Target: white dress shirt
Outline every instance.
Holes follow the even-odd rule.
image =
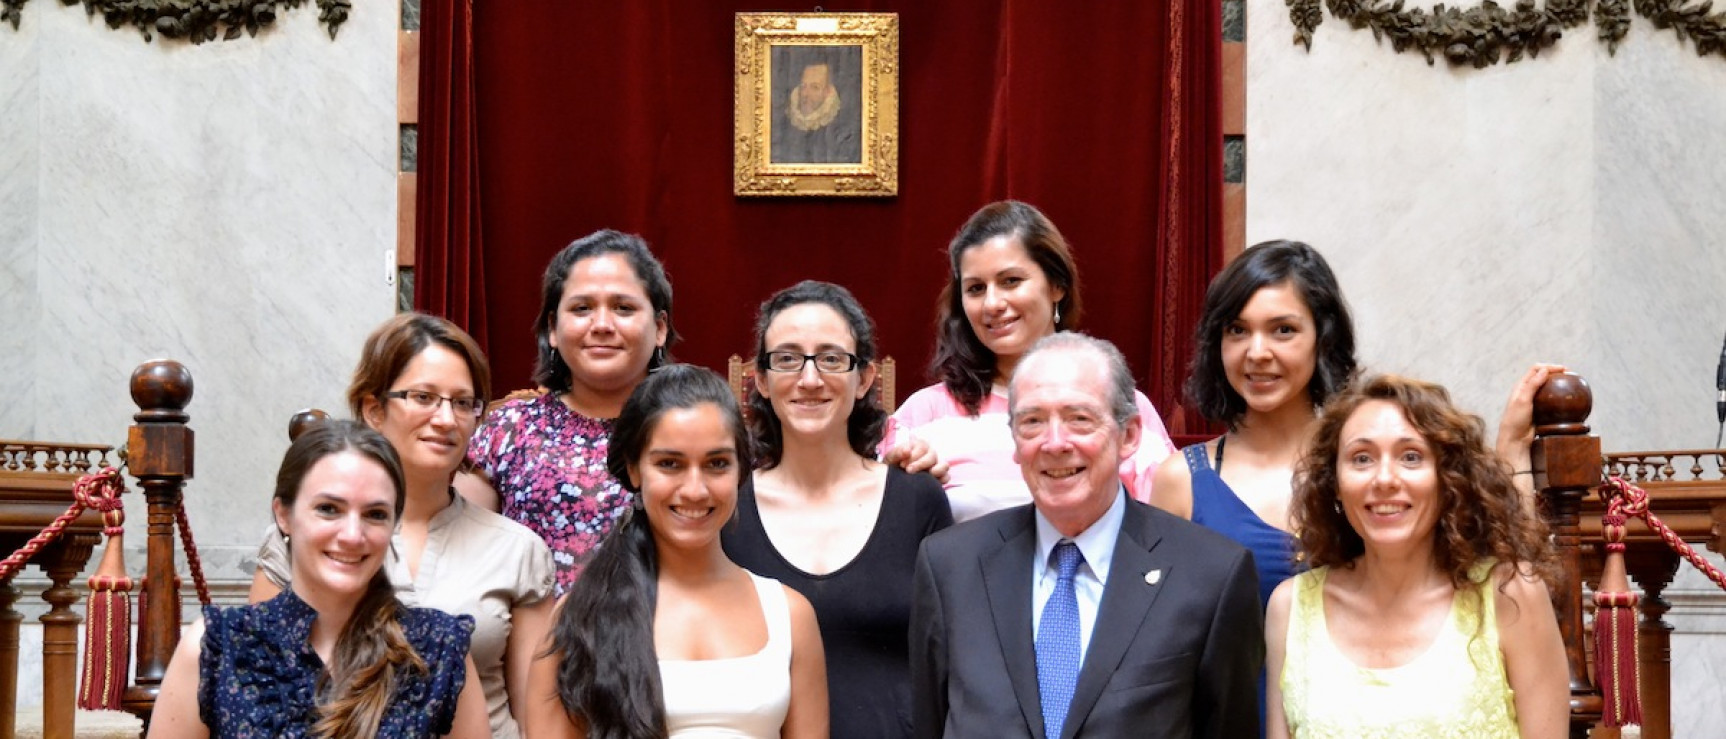
[[[1100,518],[1078,536],[1069,538],[1058,532],[1039,510],[1034,513],[1037,539],[1032,566],[1033,580],[1032,598],[1033,644],[1040,628],[1042,612],[1057,584],[1058,570],[1050,555],[1055,546],[1063,540],[1070,540],[1076,544],[1084,559],[1074,578],[1080,629],[1080,664],[1085,658],[1124,514],[1126,496],[1124,488],[1117,491],[1114,502]]]

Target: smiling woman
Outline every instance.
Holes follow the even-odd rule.
[[[489,391],[489,365],[472,338],[445,319],[413,313],[391,317],[367,338],[347,393],[351,412],[387,439],[400,460],[406,490],[397,529],[383,528],[384,550],[391,553],[382,569],[406,603],[476,618],[472,651],[494,736],[506,739],[523,735],[521,701],[531,654],[545,633],[550,616],[553,575],[549,548],[532,532],[501,516],[470,504],[451,489],[450,479],[461,462]],[[285,528],[265,533],[250,599],[261,603],[296,582],[299,572],[292,563]]]
[[[1057,331],[1076,329],[1081,309],[1078,269],[1062,233],[1037,208],[1019,201],[1000,201],[981,208],[961,228],[948,247],[950,280],[939,298],[935,357],[930,371],[940,383],[913,393],[893,416],[881,448],[886,459],[901,456],[914,441],[926,443],[950,470],[946,485],[954,518],[961,522],[1001,509],[1030,502],[1030,496],[1012,456],[1013,442],[1007,430],[1006,386],[1020,358],[1036,341]],[[1120,464],[1122,480],[1136,500],[1148,501],[1157,465],[1174,450],[1157,411],[1143,394],[1134,392],[1141,426],[1141,443],[1135,455]]]
[[[1356,369],[1352,320],[1336,278],[1322,255],[1309,245],[1294,241],[1269,241],[1248,248],[1213,279],[1206,293],[1185,388],[1187,401],[1208,420],[1229,427],[1223,436],[1184,449],[1159,467],[1150,503],[1222,533],[1253,551],[1262,602],[1295,571],[1294,544],[1289,517],[1294,467],[1323,403],[1351,379]]]
[[[751,427],[760,464],[739,493],[737,514],[723,532],[724,550],[734,561],[759,575],[777,579],[807,597],[818,618],[827,665],[832,736],[883,739],[910,735],[908,637],[913,566],[922,538],[951,524],[953,518],[939,483],[928,474],[910,474],[871,459],[886,417],[877,388],[875,326],[848,290],[827,282],[805,281],[774,294],[759,307],[755,383],[749,396]]]
[[[638,507],[616,528],[558,611],[551,647],[534,661],[531,699],[536,735],[643,738],[668,736],[823,737],[827,732],[827,692],[820,635],[807,600],[779,583],[750,574],[727,559],[720,545],[720,529],[735,511],[739,481],[750,465],[748,434],[730,387],[711,371],[686,365],[670,365],[650,375],[632,394],[618,418],[607,456],[608,470],[639,499]]]
[[[534,379],[544,391],[534,397],[508,401],[488,415],[472,439],[467,455],[475,470],[459,475],[455,483],[464,496],[531,529],[551,546],[557,571],[557,593],[561,596],[573,585],[600,542],[629,509],[632,499],[606,468],[606,455],[614,421],[625,401],[650,370],[667,362],[665,351],[678,337],[671,323],[672,290],[662,266],[639,237],[603,229],[571,243],[552,258],[543,275],[541,309],[535,320],[537,359]]]
[[[1507,466],[1486,448],[1481,421],[1456,409],[1441,386],[1385,375],[1346,389],[1327,405],[1297,470],[1292,519],[1311,570],[1282,583],[1271,597],[1266,617],[1268,686],[1266,735],[1275,739],[1299,735],[1420,737],[1444,734],[1485,737],[1560,737],[1567,726],[1568,670],[1546,583],[1555,565],[1542,520],[1522,501]]]
[[[293,586],[264,603],[229,609],[206,608],[204,618],[183,637],[167,671],[150,728],[150,737],[265,736],[388,737],[489,736],[483,691],[468,653],[474,618],[407,606],[398,601],[384,569],[391,531],[404,508],[404,474],[392,444],[378,433],[351,421],[328,421],[305,433],[290,446],[278,473],[272,509],[288,553]]]

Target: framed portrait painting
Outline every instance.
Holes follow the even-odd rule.
[[[741,196],[893,196],[897,194],[898,124],[898,15],[890,13],[739,13],[735,15],[734,160],[734,194]]]

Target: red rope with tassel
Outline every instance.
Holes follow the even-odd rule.
[[[74,489],[75,499],[102,513],[105,534],[108,538],[98,570],[88,581],[90,592],[86,605],[85,654],[77,706],[86,710],[119,710],[127,679],[131,646],[130,592],[134,584],[126,573],[123,551],[124,517],[121,496],[124,491],[122,479],[112,467],[100,472],[80,478]]]
[[[1601,486],[1600,493],[1606,504],[1602,530],[1606,553],[1600,585],[1594,596],[1596,607],[1594,626],[1595,675],[1603,696],[1603,723],[1610,727],[1641,723],[1635,612],[1640,597],[1630,589],[1623,559],[1626,524],[1630,517],[1641,518],[1664,542],[1721,587],[1726,590],[1726,575],[1715,568],[1648,510],[1649,496],[1645,490],[1614,475]]]
[[[82,476],[75,484],[70,508],[0,564],[0,583],[10,578],[44,548],[54,542],[86,509],[101,512],[107,543],[96,574],[88,580],[90,593],[86,606],[85,656],[78,705],[85,710],[119,710],[126,683],[131,647],[131,624],[130,593],[134,582],[127,576],[123,554],[124,513],[121,498],[124,491],[124,481],[118,470],[107,466],[100,471]],[[200,603],[208,607],[212,602],[182,500],[176,512],[177,525]]]
[[[87,602],[86,649],[79,706],[88,709],[119,709],[130,653],[130,617],[128,592],[132,582],[126,577],[119,542],[123,529],[124,516],[121,501],[124,485],[119,472],[110,466],[100,471],[82,476],[74,485],[73,502],[66,511],[17,551],[0,563],[0,581],[8,580],[43,548],[51,544],[88,508],[101,512],[104,523],[104,532],[110,539],[101,567],[90,580],[91,593]]]

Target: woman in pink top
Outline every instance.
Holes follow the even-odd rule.
[[[1061,330],[1076,329],[1081,314],[1077,267],[1063,237],[1051,222],[1032,205],[1016,201],[1001,201],[985,206],[969,219],[949,245],[950,279],[939,300],[936,354],[930,371],[940,382],[914,393],[894,413],[881,449],[889,454],[901,453],[917,439],[928,444],[947,468],[946,486],[955,521],[964,521],[1001,509],[1031,502],[1013,453],[1007,421],[1007,383],[1019,359],[1037,340]],[[1140,450],[1120,467],[1123,479],[1134,499],[1148,501],[1152,476],[1161,460],[1174,450],[1158,413],[1143,393],[1135,393],[1143,431]]]

